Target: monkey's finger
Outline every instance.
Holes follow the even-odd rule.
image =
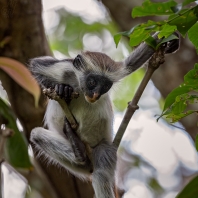
[[[55,91],[58,95],[59,89],[59,85],[57,83],[55,86]]]
[[[69,97],[71,98],[72,96],[73,88],[71,87],[69,87],[68,92]]]
[[[67,103],[69,103],[71,100],[71,98],[69,94],[69,86],[66,85],[64,88],[64,98]]]
[[[64,85],[62,84],[59,85],[58,95],[62,98],[64,94]]]

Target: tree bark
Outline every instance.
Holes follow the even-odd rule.
[[[9,36],[12,39],[0,49],[0,56],[13,58],[25,64],[28,64],[29,59],[40,56],[51,55],[48,43],[46,39],[45,33],[42,21],[42,7],[41,0],[27,1],[29,0],[0,0],[0,42]],[[32,96],[22,88],[5,73],[0,69],[0,79],[7,92],[11,105],[16,115],[19,119],[22,125],[28,141],[32,128],[37,127],[42,125],[46,102],[43,96],[40,98],[39,108],[35,108],[34,104],[34,100]],[[49,165],[39,160],[39,166],[44,174],[47,182],[45,188],[45,192],[43,192],[43,197],[50,198],[70,198],[93,197],[93,191],[90,183],[84,183],[66,172],[65,170]]]
[[[191,43],[187,40],[182,39],[181,46],[180,50],[175,54],[166,56],[166,60],[165,64],[160,67],[154,74],[152,77],[153,82],[160,92],[164,98],[175,88],[183,82],[183,78],[186,73],[191,69],[192,69],[195,63],[198,62],[198,57],[194,48]],[[142,5],[140,1],[130,1],[116,0],[112,1],[106,0],[102,0],[102,2],[107,8],[110,14],[117,24],[121,31],[125,31],[131,29],[135,25],[146,21],[149,19],[146,17],[142,18],[138,18],[132,19],[131,14],[133,7]],[[197,115],[193,114],[180,121],[194,140],[197,133]],[[155,19],[159,21],[159,18]],[[152,19],[154,18],[156,17],[152,17]],[[151,17],[148,18],[151,19]]]

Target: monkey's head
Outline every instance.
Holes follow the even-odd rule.
[[[106,55],[102,53],[96,52],[82,52],[84,53],[78,55],[74,60],[73,63],[74,67],[75,67],[80,86],[84,94],[85,98],[88,102],[93,103],[97,101],[101,96],[109,91],[113,84],[113,83],[118,81],[123,75],[122,63],[113,61],[111,58]]]

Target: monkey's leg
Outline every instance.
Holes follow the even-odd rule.
[[[92,183],[95,193],[95,197],[98,198],[115,198],[115,171],[116,163],[117,159],[116,152],[116,148],[112,145],[108,143],[105,141],[103,141],[93,149],[93,162],[94,170],[92,176]]]
[[[86,155],[86,151],[85,146],[78,136],[77,135],[75,131],[73,131],[70,125],[70,124],[66,118],[65,118],[63,130],[64,133],[71,144],[71,146],[73,150],[75,156],[79,163],[80,164],[85,164],[88,159]]]
[[[54,162],[64,167],[78,177],[83,177],[85,178],[89,176],[91,171],[88,163],[83,165],[79,164],[79,160],[76,157],[73,151],[73,149],[70,142],[64,137],[64,135],[47,130],[41,127],[37,127],[32,130],[30,139],[33,144],[33,147],[39,152],[39,156],[40,154],[44,154],[44,156],[48,158],[49,162]]]

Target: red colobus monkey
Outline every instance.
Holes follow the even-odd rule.
[[[70,140],[67,136],[69,132],[69,125],[64,113],[57,101],[50,100],[48,104],[45,116],[45,123],[49,129],[39,127],[33,129],[31,133],[31,141],[37,150],[45,155],[50,160],[64,167],[77,177],[86,179],[91,177],[96,198],[114,198],[114,174],[116,163],[116,149],[112,144],[113,118],[113,112],[109,95],[109,91],[114,84],[116,82],[140,68],[154,53],[154,49],[143,43],[123,62],[115,62],[110,57],[105,54],[97,52],[83,52],[73,59],[58,60],[51,57],[43,57],[35,58],[30,61],[30,70],[41,85],[47,88],[51,87],[55,89],[58,95],[65,99],[72,113],[79,124],[79,126],[74,137],[74,141],[78,142],[78,147],[74,148]],[[85,150],[82,141],[91,147],[92,151],[93,173],[89,164],[86,159],[86,154],[81,152]],[[168,43],[165,52],[171,53],[177,50],[179,46],[179,40],[175,39]],[[78,92],[80,96],[76,99],[70,100],[70,96],[73,91]]]

